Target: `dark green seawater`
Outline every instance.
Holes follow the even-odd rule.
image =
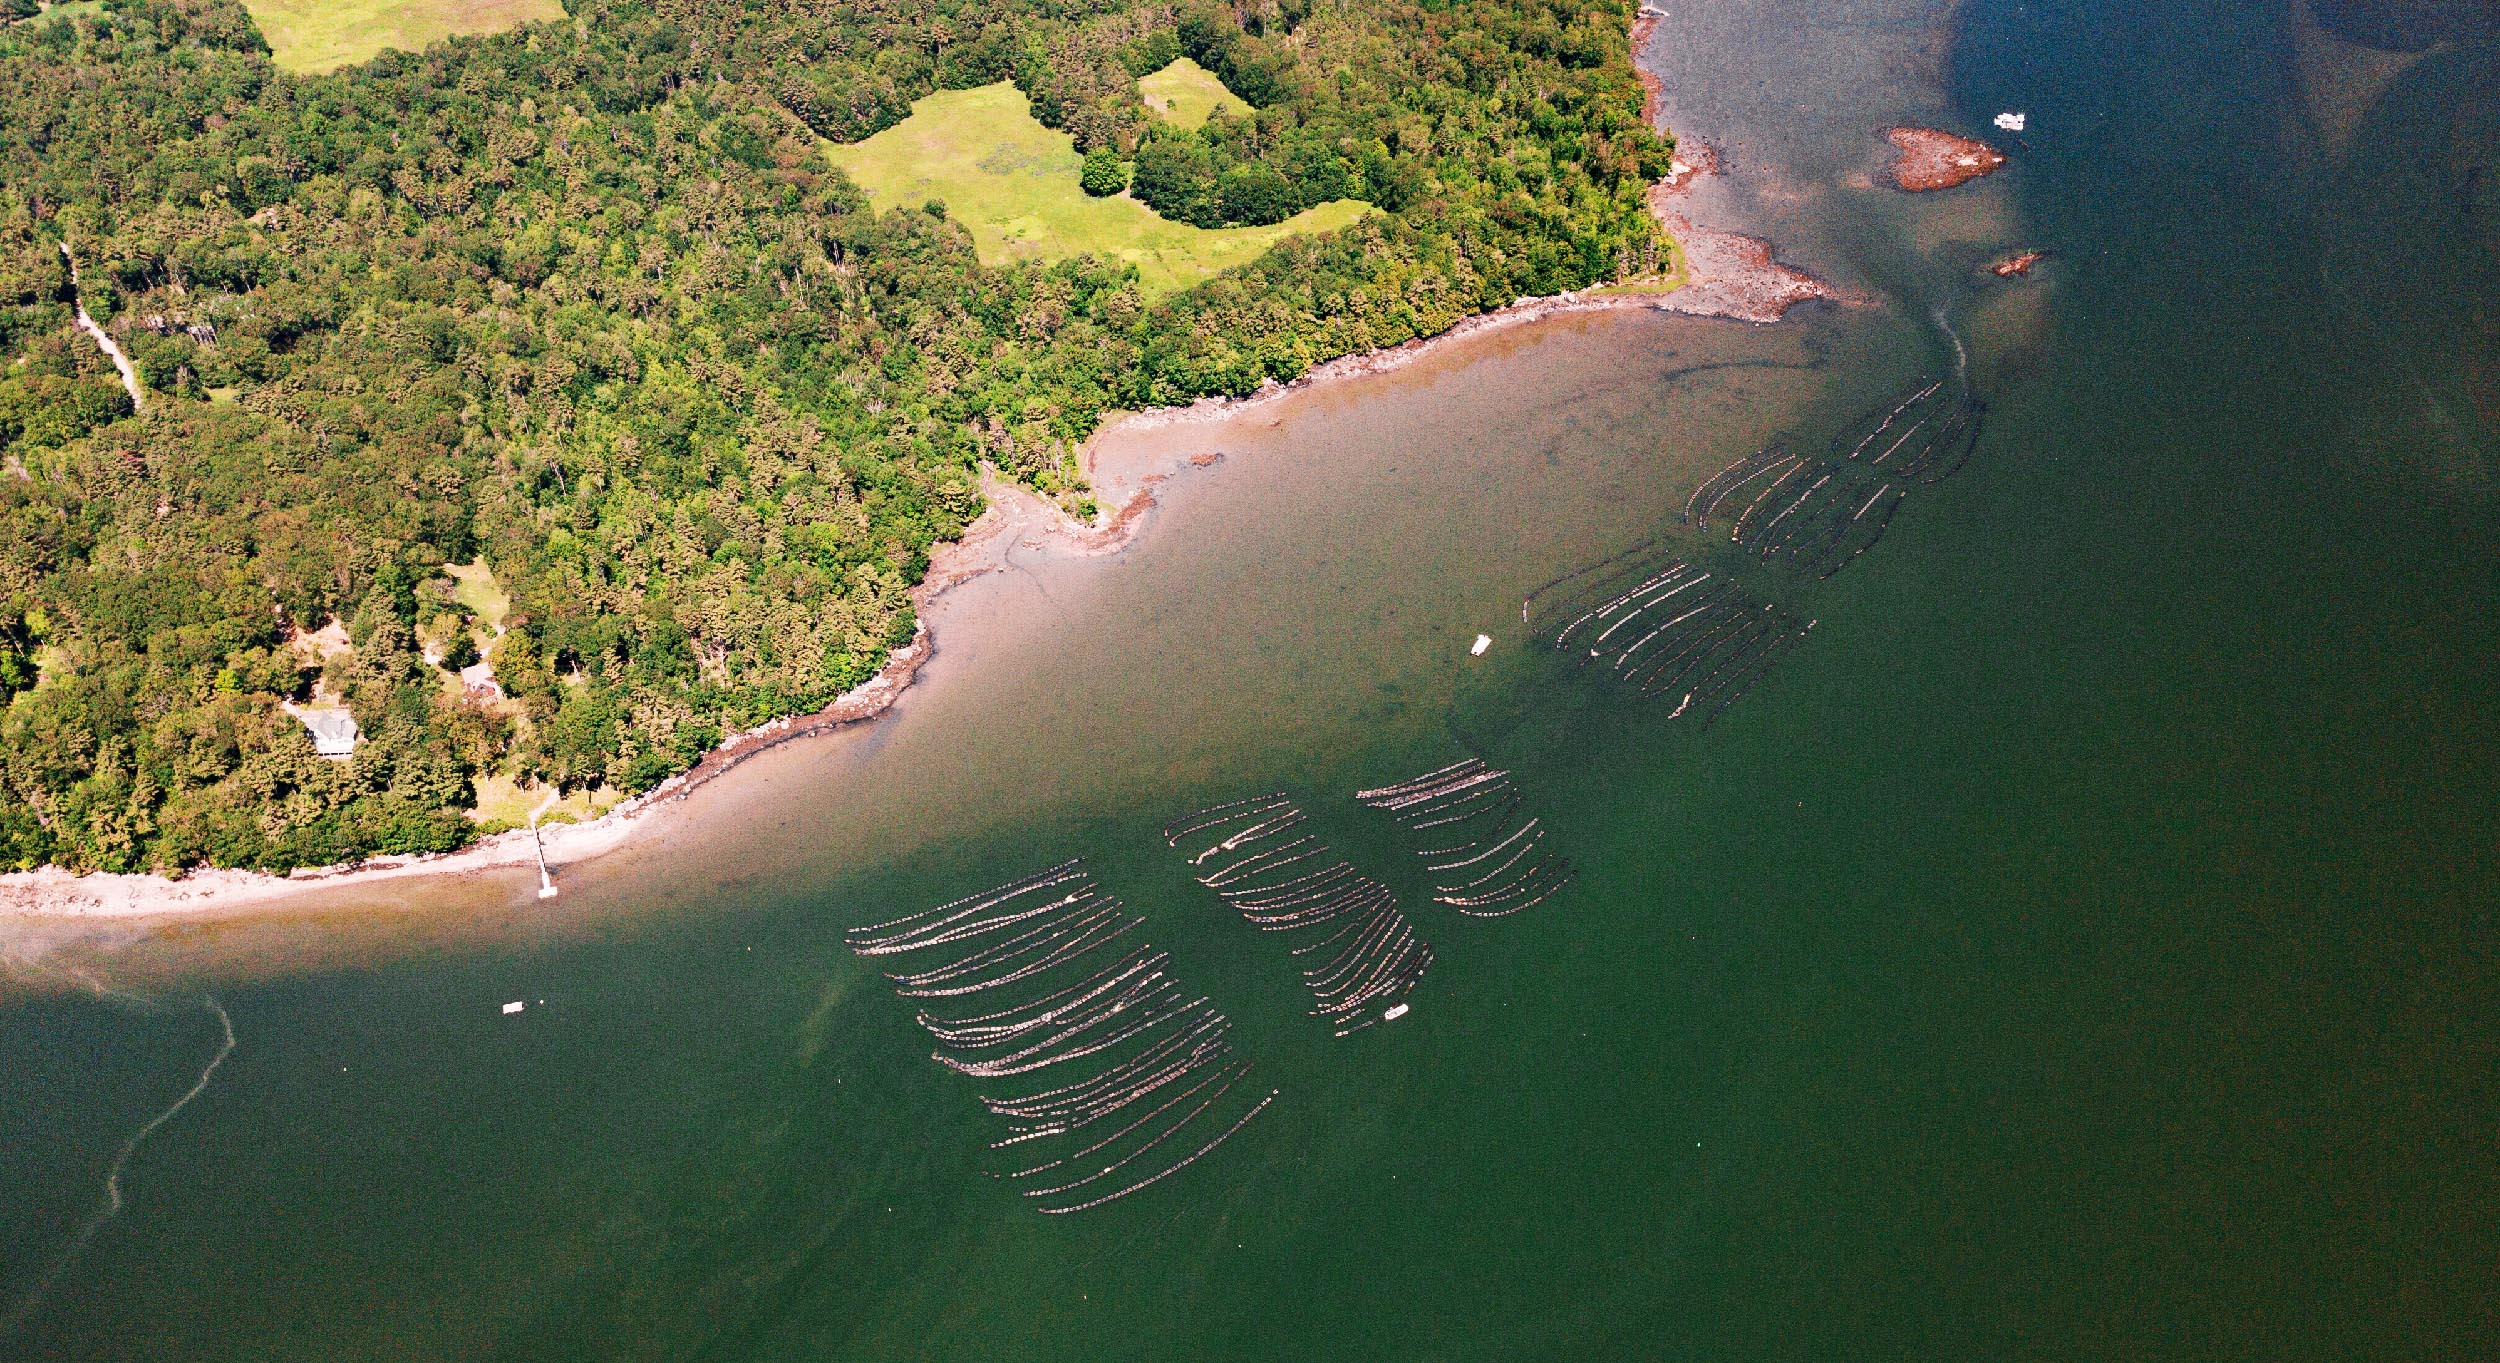
[[[0,1313],[0,1358],[242,1360],[2474,1358],[2500,1353],[2500,961],[2500,288],[2500,146],[2488,6],[2104,4],[1676,6],[1652,49],[1676,125],[1728,154],[1701,205],[1868,299],[1765,327],[1622,313],[1495,333],[1397,373],[1304,394],[1194,434],[1229,457],[1173,485],[1148,539],[1116,560],[1023,563],[948,598],[927,683],[879,725],[764,756],[539,906],[516,881],[444,930],[420,915],[282,921],[24,965],[0,1008]],[[1040,1218],[983,1171],[992,1125],[841,933],[1076,853],[1141,914],[1181,978],[1225,1008],[1281,1100],[1200,1166],[1094,1214]],[[1518,648],[1517,602],[1538,581],[1631,544],[1717,465],[1781,432],[1811,441],[1960,349],[1993,410],[1971,467],[1910,501],[1877,551],[1799,601],[1821,624],[1774,674],[1706,733],[1562,690]],[[1330,841],[1398,888],[1441,956],[1407,1019],[1339,1043],[1309,1020],[1286,958],[1194,885],[1155,829],[1184,808],[1280,784],[1297,791]],[[1512,766],[1585,878],[1532,915],[1478,923],[1430,907],[1406,844],[1347,793],[1455,759],[1461,735]],[[2032,120],[2006,174],[1922,200],[1874,187],[1889,122],[1982,130],[2001,108]],[[119,1213],[97,1222],[115,1160],[219,1052],[216,1000],[237,1047],[121,1164]],[[1980,267],[2022,245],[2054,253],[2038,278],[2000,285]],[[80,969],[134,997],[56,987]]]

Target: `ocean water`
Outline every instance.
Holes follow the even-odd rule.
[[[423,904],[166,935],[25,971],[0,1011],[0,1313],[0,1359],[2177,1358],[2487,1357],[2494,1349],[2495,885],[2500,883],[2500,337],[2494,336],[2493,39],[2449,7],[2116,4],[1675,6],[1649,52],[1678,129],[1719,145],[1730,169],[1700,203],[1861,297],[1770,328],[1620,312],[1492,332],[1392,373],[1300,393],[1217,422],[1119,436],[1226,456],[1171,483],[1147,538],[1120,557],[1072,562],[1029,552],[939,606],[939,658],[887,720],[758,758],[643,841],[576,869],[552,906],[495,877]],[[1041,1218],[986,1172],[990,1121],[843,934],[1075,854],[1136,910],[1182,980],[1224,1007],[1280,1100],[1199,1166],[1095,1213]],[[1965,472],[1909,499],[1880,547],[1829,583],[1780,589],[1817,627],[1746,700],[1701,733],[1557,675],[1517,623],[1528,590],[1650,534],[1712,469],[1783,434],[1803,445],[1957,355],[1991,410]],[[1329,842],[1399,890],[1439,959],[1402,1020],[1338,1042],[1310,1018],[1287,956],[1196,885],[1156,830],[1192,806],[1279,786],[1293,790]],[[1453,761],[1472,745],[1509,767],[1582,879],[1529,915],[1469,921],[1430,905],[1407,840],[1349,792]],[[1880,186],[1888,123],[1984,131],[2000,109],[2030,115],[2006,173],[1921,199]],[[1984,265],[2023,246],[2052,252],[2035,278],[2001,284]],[[197,1095],[151,1129],[221,1051],[221,1009],[238,1042]]]

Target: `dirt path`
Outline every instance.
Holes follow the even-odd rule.
[[[74,297],[77,327],[90,336],[115,367],[133,403],[134,411],[145,410],[145,397],[134,366],[114,341]],[[78,281],[78,269],[68,244],[64,241],[60,248],[67,262],[74,291]]]

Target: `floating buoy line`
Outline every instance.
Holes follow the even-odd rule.
[[[1472,757],[1394,785],[1358,791],[1355,798],[1362,804],[1387,811],[1428,846],[1417,846],[1416,853],[1434,879],[1433,901],[1473,918],[1507,917],[1547,901],[1576,878],[1576,869],[1544,843],[1548,832],[1541,817],[1520,818],[1525,801],[1512,784],[1509,773]]]
[[[1399,908],[1396,895],[1310,834],[1285,839],[1307,823],[1307,815],[1283,791],[1217,805],[1183,816],[1164,827],[1167,844],[1183,851],[1203,845],[1189,860],[1199,880],[1260,931],[1289,934],[1291,955],[1315,957],[1300,975],[1316,1002],[1310,1013],[1329,1023],[1339,1039],[1408,1013],[1407,997],[1432,965],[1433,952]]]
[[[1622,553],[1556,578],[1522,600],[1522,621],[1577,674],[1590,674],[1666,707],[1665,718],[1709,726],[1740,700],[1816,625],[1789,602],[1765,597],[1796,595],[1778,584],[1829,581],[1881,542],[1909,493],[1949,479],[1968,462],[1979,437],[1985,404],[1939,379],[1925,378],[1843,426],[1821,457],[1808,457],[1780,441],[1731,461],[1697,486],[1670,528]],[[1724,542],[1709,533],[1720,524],[1727,530]]]
[[[1091,1210],[1153,1186],[1208,1157],[1273,1103],[1280,1092],[1248,1082],[1256,1065],[1231,1044],[1231,1018],[1173,978],[1169,954],[1134,936],[1145,921],[1103,890],[1073,857],[979,893],[850,933],[852,951],[909,965],[886,975],[898,996],[916,1001],[938,1065],[980,1085],[980,1103],[1004,1125],[991,1150],[1016,1152],[994,1173],[1047,1215]],[[1843,426],[1819,457],[1777,442],[1731,461],[1696,488],[1670,525],[1613,556],[1557,576],[1522,599],[1521,623],[1566,674],[1659,707],[1664,719],[1710,725],[1751,691],[1817,624],[1793,603],[1877,546],[1910,493],[1945,481],[1969,462],[1986,406],[1962,388],[1925,378]],[[1198,882],[1253,927],[1284,939],[1318,1018],[1340,1038],[1407,1016],[1435,954],[1390,887],[1332,851],[1301,804],[1281,789],[1211,805],[1171,820],[1161,831]],[[1550,902],[1580,875],[1507,770],[1475,755],[1353,796],[1399,823],[1430,884],[1430,902],[1473,918],[1504,918]],[[1482,658],[1495,640],[1478,633],[1468,655]]]
[[[1006,1125],[993,1150],[1024,1147],[1012,1168],[997,1172],[1044,1214],[1068,1214],[1097,1208],[1154,1185],[1205,1158],[1270,1105],[1279,1093],[1243,1086],[1255,1066],[1229,1043],[1231,1020],[1204,997],[1193,997],[1168,973],[1169,955],[1140,940],[1119,951],[1118,944],[1144,922],[1102,892],[1079,860],[1072,859],[971,896],[849,934],[852,950],[865,957],[907,956],[925,963],[886,977],[905,998],[981,1000],[921,1009],[917,1021],[937,1042],[931,1057],[948,1070],[983,1083],[982,1104]]]

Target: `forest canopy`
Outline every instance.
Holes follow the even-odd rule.
[[[982,463],[1083,509],[1073,452],[1108,411],[1247,392],[1331,358],[1439,332],[1474,311],[1655,269],[1665,248],[1643,199],[1671,148],[1645,125],[1627,46],[1631,0],[1288,0],[1229,6],[1089,0],[793,0],[749,6],[681,0],[571,0],[566,18],[314,76],[285,72],[234,0],[106,0],[102,8],[0,29],[0,869],[282,868],[458,846],[480,831],[470,808],[488,779],[647,790],[741,727],[819,707],[872,674],[915,627],[910,596],[932,549],[979,514]],[[1360,198],[1380,210],[1180,292],[1149,300],[1132,267],[1090,258],[986,266],[940,204],[876,212],[822,151],[893,125],[925,94],[1004,81],[1155,212],[1201,226],[1272,223],[1329,198]],[[1245,102],[1189,128],[1154,116],[1136,81],[1186,55]],[[325,761],[288,707],[347,706],[364,736],[351,761]],[[75,320],[80,306],[127,352],[143,387],[140,405]],[[453,676],[482,653],[500,697]]]

